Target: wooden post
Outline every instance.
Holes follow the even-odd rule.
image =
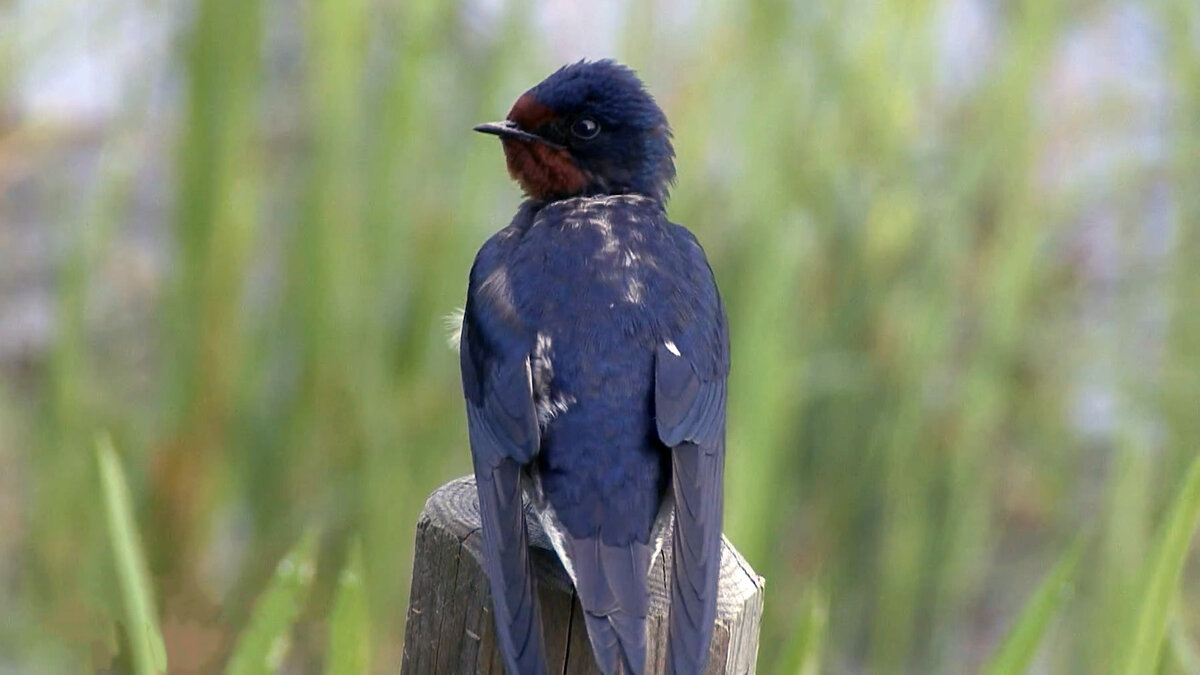
[[[471,673],[506,675],[495,639],[490,594],[482,563],[482,541],[474,477],[462,477],[442,486],[429,497],[418,521],[411,592],[401,673],[412,675]],[[540,526],[539,520],[527,512],[526,523],[532,543],[550,672],[568,674],[599,674],[589,643],[580,606],[571,583]],[[727,540],[723,542],[718,613],[706,675],[754,674],[765,584]],[[668,580],[671,550],[669,537],[650,572],[651,601],[648,630],[649,673],[662,673],[665,667],[665,646],[669,605]]]

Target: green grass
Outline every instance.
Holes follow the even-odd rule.
[[[1115,3],[994,2],[978,75],[964,86],[946,82],[947,56],[937,48],[947,1],[716,2],[679,17],[662,5],[624,9],[614,53],[641,71],[673,122],[680,175],[668,210],[704,242],[729,309],[734,353],[730,388],[727,534],[769,583],[759,672],[1098,672],[1188,668],[1200,637],[1190,474],[1200,443],[1200,126],[1200,17],[1194,0],[1146,0],[1124,15]],[[0,667],[40,673],[159,666],[151,633],[128,629],[158,617],[169,664],[199,655],[219,669],[262,672],[277,658],[309,671],[393,670],[400,659],[416,513],[435,486],[470,469],[456,358],[446,347],[442,318],[461,305],[473,253],[519,204],[495,141],[469,132],[472,124],[502,116],[515,98],[564,59],[542,32],[543,2],[456,3],[431,0],[311,2],[285,12],[275,3],[200,0],[184,15],[170,65],[181,77],[170,123],[142,135],[155,92],[139,85],[95,142],[101,160],[83,188],[49,170],[30,194],[54,243],[54,344],[0,379],[0,471],[13,473],[23,507],[0,515]],[[1083,97],[1064,68],[1080,35],[1107,22],[1150,26],[1153,58],[1169,86],[1156,153],[1108,140],[1146,111],[1143,98]],[[127,279],[141,188],[164,181],[170,208],[149,226],[164,239],[137,311],[114,311]],[[37,128],[37,121],[0,114],[0,170],[72,142],[52,135],[31,145],[9,144],[9,129]],[[13,31],[0,29],[0,96],[31,69]],[[1091,434],[1075,424],[1082,382],[1097,382],[1114,403]],[[1101,283],[1078,232],[1100,229],[1114,249],[1119,280]],[[100,452],[101,481],[91,449],[100,430],[111,430],[123,472]],[[1168,231],[1158,257],[1143,257],[1147,228]],[[1091,148],[1109,149],[1104,170],[1087,170]],[[280,575],[284,558],[312,576]],[[18,263],[0,246],[0,276]],[[1078,532],[1093,537],[1079,555]]]
[[[279,672],[289,648],[292,630],[308,597],[315,574],[316,536],[311,532],[306,534],[279,563],[273,576],[255,604],[250,620],[239,636],[225,672],[229,675],[249,675]]]
[[[777,668],[782,672],[793,673],[797,675],[817,675],[822,672],[822,653],[828,627],[828,601],[819,590],[813,589],[797,607],[797,616],[794,623],[794,632],[780,656]]]
[[[351,555],[338,579],[336,600],[329,618],[329,647],[326,670],[327,675],[351,675],[370,671],[370,628],[366,593],[363,582],[363,565],[361,544],[356,542],[351,550]]]
[[[1158,664],[1186,558],[1200,523],[1200,457],[1190,467],[1161,529],[1158,542],[1143,564],[1146,572],[1144,581],[1139,585],[1129,643],[1114,672],[1132,675],[1144,675],[1158,672]]]
[[[1012,626],[1008,627],[1006,637],[989,659],[982,672],[988,675],[1018,675],[1028,671],[1041,642],[1046,636],[1051,623],[1063,603],[1067,600],[1076,581],[1076,576],[1085,548],[1085,541],[1081,536],[1068,550],[1051,570],[1037,590],[1030,598]]]
[[[151,675],[167,672],[167,655],[159,625],[152,587],[133,514],[129,489],[110,438],[102,435],[96,443],[96,453],[100,474],[108,533],[124,607],[124,629],[133,657],[133,671],[139,675]]]

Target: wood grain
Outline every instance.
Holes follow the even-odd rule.
[[[441,487],[429,497],[418,522],[402,671],[409,675],[468,673],[504,675],[504,667],[495,641],[490,594],[482,566],[482,547],[477,498],[473,477],[461,477]],[[526,522],[532,546],[550,672],[568,675],[598,675],[575,591],[535,516],[527,512]],[[718,612],[706,675],[754,674],[765,584],[727,540],[723,539]],[[663,672],[669,603],[670,535],[660,556],[654,561],[649,576],[651,599],[648,627],[649,672]]]

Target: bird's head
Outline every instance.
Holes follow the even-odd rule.
[[[632,70],[610,60],[584,61],[562,67],[516,100],[505,121],[481,124],[475,130],[501,137],[509,172],[531,198],[547,201],[584,195],[639,194],[664,202],[675,173],[670,129],[666,117]]]

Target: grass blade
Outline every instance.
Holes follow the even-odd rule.
[[[1164,523],[1154,551],[1148,561],[1148,572],[1138,595],[1142,602],[1134,611],[1135,621],[1133,635],[1122,658],[1115,661],[1121,666],[1116,672],[1128,675],[1147,675],[1156,672],[1174,596],[1179,582],[1191,540],[1200,520],[1200,456],[1192,462],[1171,508],[1169,519]]]
[[[96,452],[105,506],[105,512],[118,580],[121,591],[134,670],[139,675],[163,673],[167,667],[165,645],[153,606],[153,596],[142,548],[139,541],[128,487],[110,437],[102,434],[96,441]]]
[[[1169,640],[1171,647],[1171,652],[1178,671],[1190,675],[1200,675],[1200,651],[1188,635],[1185,627],[1177,611],[1171,626]]]
[[[1080,536],[1056,564],[1022,610],[1016,621],[1001,644],[981,671],[989,675],[1014,675],[1026,672],[1053,618],[1074,581],[1084,548],[1084,539]]]
[[[253,675],[277,672],[287,651],[290,629],[298,616],[308,595],[315,571],[316,537],[310,530],[278,564],[275,573],[262,595],[256,603],[250,622],[240,637],[225,672],[231,675]]]
[[[785,649],[780,659],[780,671],[802,675],[818,675],[821,671],[822,654],[828,628],[828,602],[824,591],[815,587],[809,590],[798,611],[790,647]]]
[[[339,577],[336,596],[330,622],[330,640],[326,672],[330,675],[353,675],[370,672],[369,661],[370,634],[368,620],[368,610],[363,583],[364,579],[361,541],[354,541],[347,562]]]

